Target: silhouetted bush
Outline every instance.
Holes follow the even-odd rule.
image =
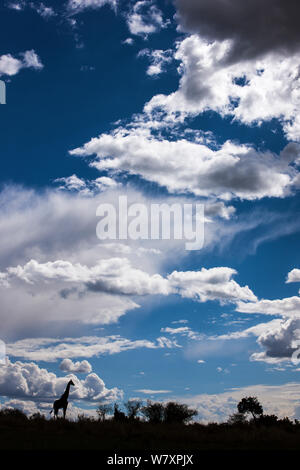
[[[227,422],[227,424],[232,425],[239,425],[246,424],[247,422],[245,415],[245,414],[237,412],[229,416],[229,418]]]
[[[95,421],[96,420],[92,417],[87,416],[83,414],[78,414],[77,418],[77,422],[81,424],[92,423],[90,422],[94,423]]]
[[[196,410],[188,408],[187,405],[174,402],[169,402],[165,404],[159,403],[153,403],[149,400],[146,405],[141,410],[142,413],[150,423],[155,424],[164,422],[169,424],[174,423],[181,423],[183,424],[188,422],[199,413]]]
[[[42,414],[38,412],[33,414],[29,417],[30,421],[46,421],[46,417]]]
[[[164,410],[164,422],[167,423],[185,423],[189,422],[192,418],[198,414],[197,410],[191,409],[189,409],[187,405],[174,402],[169,402],[165,405]]]
[[[3,421],[3,420],[8,421],[20,421],[18,422],[27,421],[27,419],[28,419],[25,413],[18,409],[10,408],[0,409],[0,420]]]
[[[261,424],[265,426],[273,426],[277,424],[278,422],[278,417],[275,415],[261,415],[258,420],[258,424]]]
[[[287,426],[294,426],[294,422],[292,421],[287,417],[283,418],[279,420],[278,421],[279,424]]]

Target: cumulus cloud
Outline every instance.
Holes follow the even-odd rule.
[[[217,300],[222,304],[228,302],[255,302],[257,298],[247,285],[243,287],[231,278],[237,273],[234,269],[226,267],[204,268],[198,271],[188,271],[184,272],[174,271],[165,278],[159,274],[150,275],[144,271],[132,267],[128,259],[124,258],[112,258],[105,260],[101,260],[94,266],[90,267],[59,260],[42,264],[34,260],[28,261],[27,265],[7,268],[7,281],[14,277],[30,284],[34,284],[54,280],[62,282],[83,283],[87,289],[96,292],[103,292],[120,295],[134,295],[138,296],[149,295],[163,295],[178,294],[184,298],[189,298],[204,302],[211,300]]]
[[[20,266],[8,268],[8,277],[14,276],[24,281],[29,284],[53,280],[58,280],[63,282],[82,283],[86,285],[88,289],[95,291],[129,295],[137,295],[158,294],[167,295],[172,292],[167,280],[158,274],[150,275],[142,270],[133,268],[126,258],[112,258],[105,260],[101,260],[94,266],[89,268],[78,263],[74,264],[68,261],[59,260],[42,264],[34,260],[29,261],[25,266]]]
[[[164,21],[162,12],[154,3],[152,0],[140,0],[135,3],[130,11],[127,16],[127,23],[130,33],[134,35],[140,35],[145,37],[156,32],[162,28],[166,27],[168,23]]]
[[[181,76],[178,90],[168,95],[155,95],[145,106],[145,112],[152,113],[158,109],[163,110],[172,122],[178,113],[184,118],[189,115],[193,116],[208,110],[212,110],[224,116],[231,115],[237,120],[247,125],[258,124],[275,118],[280,120],[288,137],[293,140],[298,140],[299,122],[298,112],[300,100],[298,66],[300,58],[299,51],[287,56],[279,52],[271,53],[255,59],[232,64],[227,62],[231,49],[231,43],[227,41],[218,41],[208,42],[195,34],[186,38],[177,44],[177,50],[174,56],[180,63],[179,72]]]
[[[300,331],[300,319],[289,319],[285,321],[281,321],[278,325],[274,326],[270,325],[268,329],[259,336],[257,342],[265,351],[254,353],[252,354],[251,359],[257,361],[262,361],[272,363],[279,363],[283,361],[291,361],[294,352],[299,349]]]
[[[70,155],[81,156],[97,155],[91,165],[101,171],[105,170],[114,173],[122,173],[138,175],[146,180],[156,183],[167,188],[170,193],[192,193],[198,196],[211,197],[227,200],[237,198],[252,200],[267,197],[283,197],[290,194],[293,186],[298,184],[299,173],[294,164],[299,157],[299,151],[298,144],[290,144],[283,150],[279,156],[269,151],[260,152],[248,145],[239,145],[229,141],[225,142],[219,149],[212,149],[205,145],[184,139],[173,141],[153,136],[148,129],[137,129],[127,130],[120,128],[109,134],[102,134],[97,138],[93,138],[81,147],[70,151]]]
[[[37,70],[43,68],[43,64],[42,64],[40,59],[34,50],[29,50],[19,54],[19,58],[14,57],[10,54],[7,54],[0,56],[0,76],[5,75],[9,76],[13,76],[19,73],[21,69],[30,68]]]
[[[13,363],[8,360],[6,365],[0,368],[0,396],[21,399],[28,399],[34,402],[49,402],[58,397],[63,393],[67,383],[71,378],[74,382],[75,386],[70,392],[70,397],[76,400],[81,400],[93,402],[101,400],[114,401],[122,396],[122,392],[116,388],[108,389],[101,378],[96,373],[89,373],[84,380],[79,380],[75,375],[69,375],[65,377],[58,377],[54,374],[32,362],[27,363],[19,361]]]
[[[248,286],[241,286],[231,278],[236,272],[234,269],[226,267],[218,267],[209,269],[203,268],[198,271],[191,271],[181,272],[175,271],[168,276],[169,281],[173,287],[178,290],[179,294],[184,298],[190,298],[199,300],[201,302],[205,302],[208,300],[217,300],[221,303],[232,302],[236,302],[240,300],[252,302],[257,299]]]
[[[300,49],[300,35],[297,20],[299,13],[299,3],[295,0],[259,0],[254,0],[242,3],[238,0],[229,0],[225,2],[221,0],[175,0],[178,11],[177,18],[183,30],[196,33],[210,41],[219,40],[231,40],[233,44],[230,56],[230,61],[238,61],[259,56],[269,51],[282,51],[286,53],[292,53]]]
[[[289,272],[287,278],[286,282],[289,283],[296,282],[300,282],[300,269],[296,268],[293,269],[293,270]]]
[[[66,372],[77,373],[82,373],[87,374],[92,372],[92,367],[90,363],[86,360],[73,362],[71,359],[65,358],[61,363],[59,367],[62,371]]]
[[[241,331],[234,332],[219,336],[211,337],[210,340],[215,341],[221,341],[236,340],[250,336],[254,336],[257,337],[257,342],[262,350],[258,352],[254,352],[251,356],[251,360],[256,361],[261,361],[273,364],[285,362],[293,362],[294,357],[293,354],[299,349],[300,339],[300,318],[285,318],[283,319],[275,319],[266,323],[261,323]]]

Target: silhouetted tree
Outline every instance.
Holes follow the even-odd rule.
[[[198,412],[197,411],[193,409],[189,409],[187,405],[174,402],[168,402],[164,407],[164,422],[169,423],[186,423],[191,420],[194,416],[198,414]]]
[[[127,415],[130,420],[133,420],[137,418],[137,415],[142,406],[142,402],[138,400],[128,400],[128,401],[124,403],[124,405],[127,411]]]
[[[112,412],[112,406],[108,404],[99,404],[97,410],[96,410],[99,420],[103,422],[105,421],[106,415]]]
[[[164,405],[161,403],[154,403],[148,400],[146,405],[141,409],[142,414],[147,418],[149,422],[155,424],[160,423],[163,421],[164,417]]]
[[[259,416],[263,414],[263,409],[257,398],[258,397],[245,397],[239,402],[237,406],[238,410],[239,413],[246,414],[250,413],[255,421],[256,421]]]

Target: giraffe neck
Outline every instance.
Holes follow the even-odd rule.
[[[70,387],[70,385],[72,384],[68,383],[65,391],[63,395],[62,394],[62,398],[67,399],[68,399]]]

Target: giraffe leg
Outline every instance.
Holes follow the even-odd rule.
[[[63,409],[63,415],[64,419],[65,419],[67,407],[67,404]]]

